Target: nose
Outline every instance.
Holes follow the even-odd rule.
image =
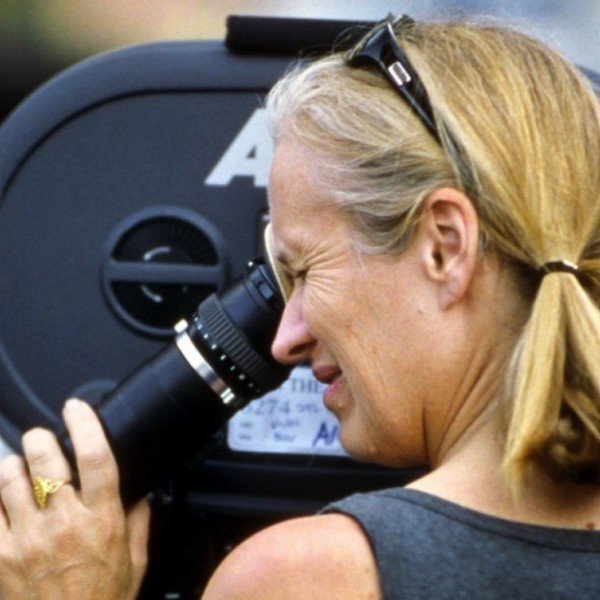
[[[286,305],[274,340],[271,348],[272,354],[277,361],[286,364],[294,364],[308,359],[316,341],[308,328],[303,316],[301,306],[301,300],[298,294],[292,294]]]

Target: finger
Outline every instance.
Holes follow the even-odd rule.
[[[63,414],[75,451],[81,489],[81,498],[83,503],[90,508],[104,506],[112,506],[116,503],[120,505],[118,471],[116,463],[98,417],[90,406],[81,400],[72,399],[66,403]]]
[[[147,501],[143,499],[134,506],[129,512],[127,516],[127,525],[129,533],[129,543],[130,553],[136,579],[140,581],[144,573],[147,564],[148,544],[150,520],[151,511]]]
[[[40,477],[50,482],[71,482],[71,470],[54,434],[46,429],[36,428],[24,433],[22,440],[23,448],[32,482],[36,477]],[[73,499],[77,496],[72,486],[68,485],[60,488],[54,493],[62,497],[60,501],[56,502],[57,498],[51,501],[47,496],[48,508],[60,506],[64,506],[64,502],[68,497]]]
[[[9,529],[9,523],[7,513],[1,498],[2,480],[3,463],[5,459],[1,459],[0,462],[0,532],[3,536],[7,534]]]
[[[34,498],[32,485],[24,458],[16,455],[10,455],[0,462],[0,494],[9,528],[22,528],[38,515],[38,508]]]
[[[8,532],[9,526],[8,518],[6,511],[2,502],[0,500],[0,535],[4,536],[4,534]],[[1,547],[1,542],[0,545]]]

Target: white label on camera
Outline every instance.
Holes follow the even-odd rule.
[[[323,405],[322,396],[326,386],[315,380],[309,368],[300,366],[295,368],[287,381],[278,389],[252,402],[230,420],[227,433],[227,442],[230,449],[238,451],[284,454],[318,455],[331,455],[342,456],[347,455],[339,443],[339,425],[337,420]]]

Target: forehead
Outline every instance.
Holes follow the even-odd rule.
[[[318,187],[315,183],[315,168],[317,168],[317,159],[304,147],[291,141],[282,141],[277,145],[272,163],[269,182],[269,203],[275,246],[277,250],[286,250],[299,235],[306,237],[314,229],[316,217],[330,212],[335,209],[334,205],[317,192]]]
[[[294,269],[303,269],[307,262],[313,265],[337,252],[346,253],[354,243],[354,229],[351,224],[349,215],[337,205],[335,200],[324,191],[320,176],[325,164],[321,156],[302,145],[288,139],[280,142],[276,147],[270,175],[269,188],[269,199],[272,228],[272,252],[278,259]]]
[[[314,271],[320,266],[338,264],[354,253],[355,248],[354,232],[349,216],[335,203],[334,199],[325,194],[314,171],[318,158],[299,146],[287,144],[276,149],[271,174],[269,187],[272,233],[270,240],[272,254],[283,266],[283,272],[303,271],[310,268]]]
[[[326,159],[302,145],[292,140],[283,140],[276,146],[270,173],[268,194],[270,211],[274,229],[278,229],[284,225],[291,225],[290,221],[303,217],[334,214],[336,218],[344,219],[344,211],[336,205],[336,200],[327,194],[322,183],[322,174],[326,169]]]
[[[302,146],[291,141],[282,141],[276,147],[270,172],[269,185],[269,205],[273,218],[280,213],[302,208],[306,203],[313,204],[316,200],[314,191],[315,167],[316,158],[310,156],[310,152]]]

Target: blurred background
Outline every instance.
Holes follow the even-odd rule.
[[[17,355],[24,371],[14,368],[3,351],[4,331],[0,332],[0,366],[8,365],[20,386],[25,374],[43,375],[69,391],[75,388],[69,381],[87,382],[88,374],[79,374],[73,365],[99,353],[101,336],[82,335],[87,345],[80,344],[79,335],[66,336],[84,320],[91,333],[97,322],[87,318],[88,300],[97,304],[96,318],[107,317],[104,340],[113,347],[112,334],[119,338],[117,357],[149,356],[152,342],[115,325],[96,289],[101,244],[118,239],[113,232],[159,199],[170,207],[198,210],[237,241],[247,239],[235,252],[240,269],[254,242],[254,230],[246,224],[264,225],[264,187],[252,177],[238,177],[229,185],[206,185],[205,177],[259,103],[253,92],[243,87],[239,93],[228,92],[210,102],[202,98],[204,87],[190,99],[165,94],[169,107],[185,107],[184,116],[147,128],[143,119],[163,104],[121,103],[113,118],[135,116],[123,131],[134,133],[124,144],[120,128],[109,128],[96,149],[94,136],[77,136],[84,130],[77,118],[44,141],[19,168],[30,176],[11,180],[10,199],[2,198],[1,275],[9,274],[16,285],[1,287],[10,291],[2,324],[7,332],[11,314],[18,315],[10,332],[12,361]],[[375,21],[391,11],[429,20],[464,17],[505,21],[546,41],[581,66],[600,72],[600,52],[597,40],[600,23],[600,0],[203,0],[0,0],[0,122],[32,91],[60,71],[88,57],[125,46],[170,40],[224,39],[228,14]],[[187,598],[187,588],[197,594],[217,561],[246,535],[279,518],[313,512],[320,504],[353,491],[383,487],[415,475],[362,468],[335,456],[271,454],[260,445],[255,453],[230,450],[222,444],[220,453],[209,465],[156,495],[147,598]],[[65,381],[45,351],[62,339],[71,340],[61,352],[55,351],[56,364],[68,364],[71,371]],[[43,336],[33,320],[23,318],[27,300],[36,297],[37,322],[47,322],[49,335]],[[217,119],[218,140],[211,137],[211,152],[205,152],[203,145],[213,114]],[[90,360],[92,372],[113,373],[111,355],[103,367]],[[77,301],[60,305],[59,299],[77,286]],[[188,131],[188,115],[201,116],[205,106],[212,109]],[[212,107],[223,97],[240,112]],[[84,122],[101,130],[104,112]],[[235,223],[236,208],[252,217]],[[29,417],[28,405],[18,405],[19,416]],[[57,271],[66,273],[59,284],[52,278]],[[23,386],[22,398],[36,397]],[[104,176],[111,169],[119,174],[112,179]],[[257,158],[255,147],[245,158]],[[33,272],[19,265],[36,265]],[[70,318],[77,308],[81,319]],[[174,177],[162,177],[162,169]]]
[[[0,0],[0,122],[28,92],[60,70],[91,55],[126,45],[173,39],[220,39],[224,37],[226,16],[230,14],[282,16],[335,19],[379,20],[389,12],[409,14],[415,18],[434,19],[452,16],[484,16],[510,22],[547,41],[577,63],[594,70],[600,70],[600,49],[596,39],[600,26],[600,2],[596,0],[578,0],[572,3],[561,0],[368,0],[169,0],[16,0]]]

